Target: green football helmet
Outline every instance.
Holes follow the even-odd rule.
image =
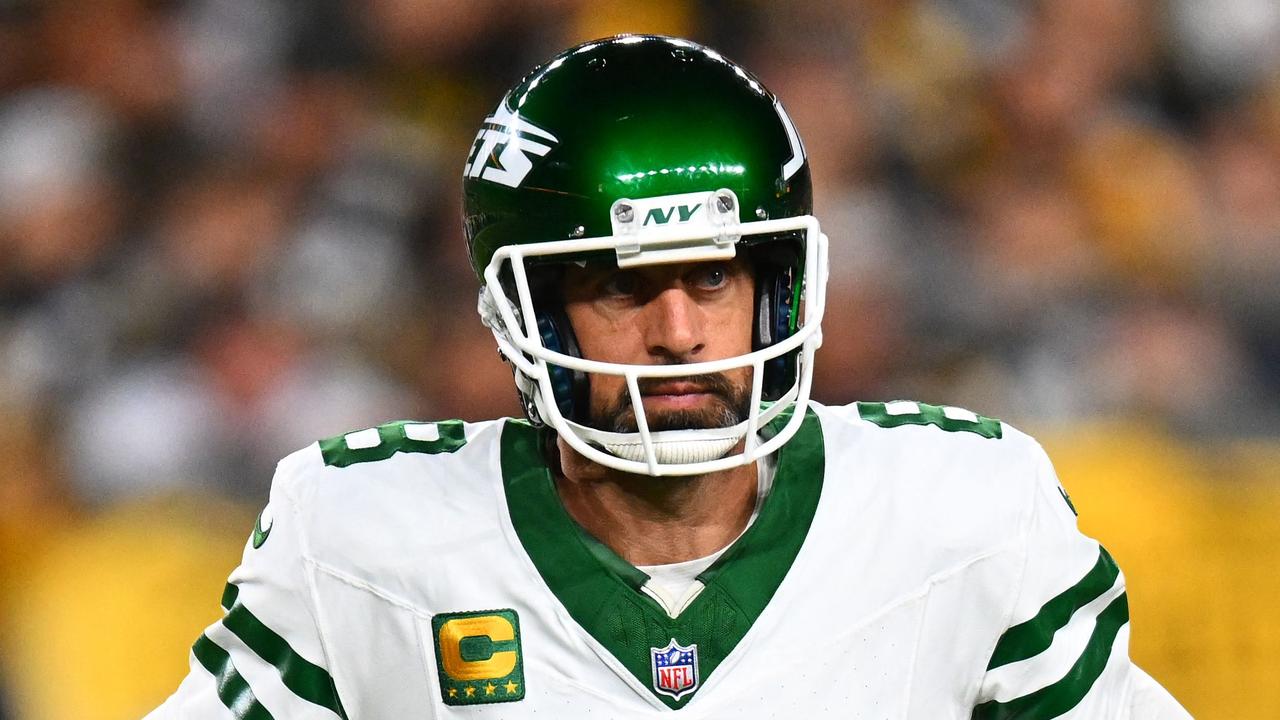
[[[471,262],[482,284],[478,310],[511,365],[529,420],[550,425],[579,452],[593,461],[624,471],[658,476],[701,474],[744,464],[775,451],[796,433],[809,402],[814,353],[820,344],[827,272],[826,239],[813,215],[810,171],[800,138],[778,99],[747,71],[710,49],[687,40],[654,36],[618,36],[570,48],[523,78],[484,121],[464,168],[464,225]],[[556,264],[604,258],[622,268],[649,264],[725,260],[749,252],[757,286],[752,353],[727,359],[678,365],[626,365],[580,357],[571,327],[543,279]],[[650,431],[641,400],[639,379],[719,373],[736,368],[753,368],[749,417],[732,427]],[[624,376],[639,432],[609,432],[587,425],[587,392],[592,374]],[[787,421],[770,422],[788,407],[794,410]]]

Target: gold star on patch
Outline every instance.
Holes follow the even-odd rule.
[[[518,690],[519,685],[513,681],[509,681],[503,686],[507,694],[513,694]]]
[[[457,697],[457,689],[452,687],[448,689],[448,695],[451,697]]]
[[[465,689],[465,694],[467,698],[471,698],[475,692],[475,688],[471,686],[467,686]]]
[[[490,682],[486,684],[485,688],[485,694],[490,696],[494,695],[495,688],[497,687]]]

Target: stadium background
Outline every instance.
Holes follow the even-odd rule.
[[[0,0],[0,527],[0,718],[135,718],[168,694],[186,671],[186,648],[216,615],[223,580],[238,558],[278,457],[314,439],[400,417],[480,419],[518,411],[508,375],[479,322],[458,219],[460,171],[477,125],[519,73],[571,43],[626,30],[680,34],[709,43],[758,72],[782,96],[810,151],[819,215],[834,243],[830,306],[815,395],[826,402],[903,397],[966,406],[1036,433],[1049,449],[1090,533],[1100,537],[1127,570],[1133,609],[1133,656],[1201,718],[1280,718],[1280,138],[1280,6],[1271,0],[854,0],[809,4],[717,0],[367,0]]]

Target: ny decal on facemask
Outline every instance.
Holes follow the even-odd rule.
[[[669,223],[678,215],[677,223],[688,223],[702,206],[702,202],[691,205],[677,205],[666,208],[653,208],[649,210],[644,222],[644,227],[653,224],[659,224],[664,225]]]

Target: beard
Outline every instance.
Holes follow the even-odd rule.
[[[746,420],[750,412],[751,389],[748,382],[735,383],[722,373],[704,375],[664,378],[638,378],[638,384],[642,396],[649,394],[650,389],[663,383],[684,382],[695,384],[699,392],[709,394],[711,402],[706,407],[657,412],[645,412],[649,430],[655,432],[670,430],[704,429],[732,427]],[[593,426],[624,434],[638,432],[638,424],[629,393],[625,386],[614,399],[598,411],[593,413]]]

